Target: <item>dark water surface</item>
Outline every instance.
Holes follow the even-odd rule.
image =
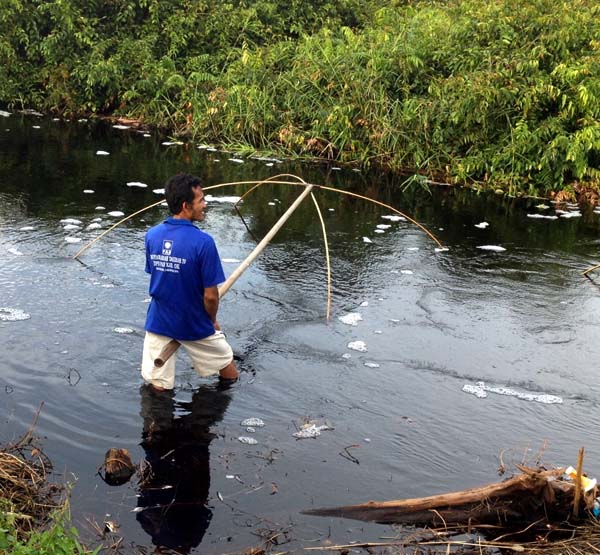
[[[587,211],[577,218],[533,219],[538,202],[509,200],[447,188],[401,193],[397,183],[347,170],[257,160],[229,161],[234,155],[181,145],[163,146],[164,138],[83,122],[70,123],[14,114],[0,119],[0,317],[13,307],[32,316],[24,321],[0,321],[1,438],[6,441],[25,432],[42,400],[44,404],[36,429],[58,473],[73,481],[72,514],[77,525],[92,534],[87,519],[117,521],[128,548],[158,544],[204,553],[231,553],[262,542],[259,536],[280,533],[278,550],[297,550],[325,542],[372,541],[398,533],[389,527],[300,515],[305,508],[430,495],[496,481],[501,452],[505,463],[535,462],[543,446],[546,465],[575,464],[578,447],[586,446],[585,471],[600,478],[600,387],[596,366],[599,357],[600,288],[579,273],[600,259],[600,215]],[[139,373],[148,280],[144,272],[143,236],[146,228],[166,218],[166,208],[154,208],[110,233],[75,262],[72,254],[101,231],[85,229],[97,217],[104,229],[119,219],[106,215],[114,209],[129,214],[161,198],[153,191],[178,170],[203,175],[207,185],[293,172],[312,182],[352,189],[390,203],[424,223],[450,250],[437,253],[431,240],[413,225],[381,219],[387,210],[319,190],[330,242],[333,279],[333,312],[330,324],[325,323],[326,271],[320,225],[311,202],[306,202],[223,300],[219,318],[240,361],[241,380],[224,391],[214,381],[198,379],[184,356],[179,357],[175,395],[157,396],[143,388]],[[230,204],[212,203],[203,227],[216,238],[222,259],[243,260],[256,243]],[[252,193],[242,209],[252,234],[261,238],[299,192],[299,188],[266,186]],[[119,487],[107,486],[96,473],[109,447],[128,448],[136,462],[146,461],[155,474]],[[491,392],[483,399],[462,390],[478,381],[521,394],[561,396],[561,405]],[[291,435],[308,419],[335,427],[318,438],[298,441]],[[249,434],[239,423],[250,416],[263,419],[266,425]],[[358,311],[363,317],[356,327],[343,324],[338,317]],[[80,230],[64,231],[61,218],[80,219]],[[364,340],[366,353],[348,350],[348,342]],[[480,245],[499,245],[504,252],[482,251]],[[255,437],[257,445],[241,444],[239,436]],[[214,191],[215,195],[241,194],[244,189]],[[392,224],[384,233],[374,233],[377,224]],[[148,188],[128,187],[127,182],[144,182]],[[223,262],[228,275],[238,263]]]

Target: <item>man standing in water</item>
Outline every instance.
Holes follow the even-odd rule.
[[[150,288],[151,301],[146,319],[142,366],[142,377],[157,390],[173,390],[175,378],[175,360],[173,355],[161,368],[155,367],[154,362],[165,345],[175,338],[185,348],[192,360],[196,372],[203,377],[219,374],[221,378],[230,380],[237,379],[238,373],[233,357],[233,352],[220,329],[217,319],[219,300],[218,284],[226,281],[215,243],[212,237],[195,226],[193,222],[204,220],[206,205],[200,179],[189,174],[177,174],[169,179],[165,187],[166,200],[172,216],[160,224],[149,229],[145,237],[146,255],[146,270],[150,275]]]

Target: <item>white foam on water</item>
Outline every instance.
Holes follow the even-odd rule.
[[[71,218],[67,218],[65,219],[61,219],[60,222],[62,224],[66,224],[81,225],[82,223],[82,221],[77,219]]]
[[[484,221],[478,224],[476,224],[473,226],[480,229],[484,229],[488,227],[489,225],[489,223]]]
[[[242,262],[238,259],[234,258],[222,258],[222,262],[225,263],[237,263]]]
[[[90,223],[86,228],[86,230],[92,230],[101,229],[102,226],[98,223]]]
[[[79,230],[80,228],[80,226],[79,225],[71,224],[67,224],[62,228],[66,231]]]
[[[31,226],[25,226],[20,228],[19,227],[19,231],[35,231],[36,229],[35,227]]]
[[[248,418],[244,420],[239,424],[242,426],[248,426],[256,428],[259,427],[264,427],[265,425],[264,421],[260,418],[252,417],[253,418]]]
[[[501,395],[511,396],[523,400],[545,404],[563,404],[563,398],[559,396],[542,393],[541,394],[517,391],[511,388],[502,386],[498,387],[488,386],[483,381],[479,381],[475,385],[467,384],[461,389],[464,391],[473,394],[480,398],[484,398],[487,397],[487,393],[493,393]]]
[[[112,330],[116,333],[121,334],[130,334],[134,333],[134,330],[132,328],[122,327],[116,327]]]
[[[366,243],[372,243],[372,240],[370,238],[366,237],[362,237],[363,242]]]
[[[337,318],[346,325],[357,326],[359,321],[362,321],[363,319],[361,314],[357,312],[351,312]]]
[[[15,247],[12,247],[8,249],[8,251],[9,253],[14,255],[17,256],[23,256],[23,253]]]
[[[323,425],[310,424],[310,423],[302,426],[300,430],[292,434],[292,436],[298,439],[316,438],[316,437],[320,436],[322,431],[329,430],[333,430],[333,428],[325,424]]]
[[[557,220],[559,216],[551,215],[546,215],[535,213],[531,213],[533,214],[527,214],[527,217],[534,219],[540,219]]]
[[[106,214],[113,217],[120,217],[124,216],[124,213],[121,211],[111,211]]]
[[[94,190],[88,189],[84,189],[83,192],[85,194],[94,194],[95,192]]]
[[[8,117],[12,114],[11,113],[6,111],[0,110],[0,116],[4,117]]]
[[[366,352],[368,351],[367,346],[365,342],[360,340],[356,340],[348,343],[346,348],[360,352]]]
[[[396,215],[385,215],[381,216],[382,219],[386,219],[390,221],[396,222],[401,221],[406,221],[406,219],[404,217]]]
[[[27,313],[20,309],[8,307],[0,307],[0,321],[21,321],[26,320],[31,318],[30,314]]]
[[[241,443],[250,445],[254,445],[258,444],[258,441],[256,439],[249,437],[245,436],[241,436],[237,438]]]
[[[498,252],[502,252],[506,250],[504,247],[493,245],[483,245],[481,246],[477,246],[478,249],[482,250]]]
[[[225,203],[230,203],[234,204],[238,202],[239,201],[241,197],[237,196],[214,196],[209,194],[205,196],[205,200],[208,202]]]
[[[75,237],[66,237],[65,240],[68,243],[72,243],[72,244],[81,242],[81,238]]]
[[[380,368],[380,364],[376,363],[369,362],[365,362],[364,365],[365,367],[372,368]]]
[[[99,151],[96,151],[96,155],[106,156],[110,154],[109,152],[101,150],[97,150]]]
[[[142,182],[132,181],[134,182],[128,182],[125,184],[129,187],[133,187],[146,188],[148,187],[148,185]]]

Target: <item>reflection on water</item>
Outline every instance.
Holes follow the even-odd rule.
[[[189,402],[176,401],[173,391],[156,392],[150,385],[141,386],[141,415],[143,419],[142,445],[146,463],[143,467],[143,476],[139,484],[139,490],[137,519],[141,526],[151,537],[153,545],[174,549],[182,553],[187,553],[201,542],[212,518],[212,512],[206,505],[210,489],[210,457],[209,446],[214,436],[210,428],[222,419],[231,400],[228,391],[219,386],[205,385],[195,390]]]

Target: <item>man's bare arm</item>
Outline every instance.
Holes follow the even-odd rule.
[[[220,329],[217,320],[217,315],[219,304],[219,292],[217,286],[209,287],[204,289],[204,306],[216,329]]]

